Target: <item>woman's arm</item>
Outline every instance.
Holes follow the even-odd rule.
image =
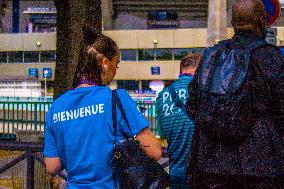
[[[44,137],[44,150],[43,155],[44,153],[44,158],[46,169],[49,174],[53,176],[57,174],[60,171],[61,167],[61,160],[60,160],[57,146],[56,142],[56,138],[52,123],[52,116],[53,108],[51,107],[48,112],[46,116],[45,128]]]
[[[149,128],[144,128],[136,137],[137,139],[140,143],[143,149],[147,155],[155,159],[155,160],[159,160],[162,154],[161,148],[160,144],[158,140],[151,132]]]
[[[46,167],[46,169],[47,173],[53,176],[55,176],[61,169],[61,161],[59,157],[49,158],[51,157],[45,157],[44,159]]]

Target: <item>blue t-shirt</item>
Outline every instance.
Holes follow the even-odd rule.
[[[185,114],[182,110],[177,107],[173,101],[167,87],[161,92],[159,94],[157,100],[157,105],[156,109],[157,113],[157,119],[160,131],[159,134],[167,139],[168,145],[167,152],[169,157],[170,175],[175,176],[179,176],[183,177],[187,176],[186,173],[187,164],[186,159],[190,149],[192,138],[194,131],[194,126],[193,121],[189,119],[188,115]],[[186,100],[188,97],[188,92],[187,88],[193,77],[186,76],[182,76],[181,78],[173,83],[176,93],[180,100],[185,104]]]
[[[114,184],[112,174],[112,166],[111,162],[114,138],[114,133],[112,117],[112,91],[108,87],[102,86],[94,86],[90,87],[83,87],[68,91],[56,100],[52,105],[46,117],[45,134],[45,140],[44,157],[60,157],[63,166],[67,171],[68,175],[67,182],[67,189],[74,189],[80,188],[89,189],[114,189]],[[127,116],[133,135],[135,135],[145,128],[149,126],[149,122],[145,118],[135,103],[125,90],[117,90],[118,94],[121,100]],[[118,141],[123,140],[125,135],[130,136],[130,132],[117,106],[117,123],[118,127],[117,136]]]

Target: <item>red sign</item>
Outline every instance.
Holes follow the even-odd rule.
[[[267,24],[268,26],[272,26],[279,18],[280,17],[281,7],[279,1],[280,0],[262,0],[263,3],[265,7],[266,13]]]

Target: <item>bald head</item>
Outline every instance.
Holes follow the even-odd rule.
[[[266,17],[265,8],[261,0],[236,0],[233,5],[232,10],[232,27],[233,25],[235,31],[245,31],[260,32],[264,32],[261,30],[265,29],[266,23]],[[259,30],[261,31],[256,31]]]

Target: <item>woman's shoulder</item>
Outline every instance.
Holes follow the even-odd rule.
[[[120,97],[122,97],[131,98],[128,92],[124,89],[116,89],[117,93],[119,96]]]

